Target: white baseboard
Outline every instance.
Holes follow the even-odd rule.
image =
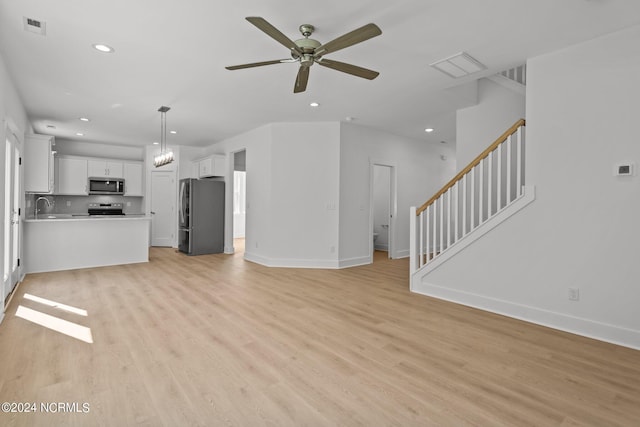
[[[269,258],[249,252],[245,252],[244,259],[259,264],[269,267],[290,268],[300,268],[323,269],[335,269],[339,268],[339,260],[323,260],[301,259],[281,259]]]
[[[277,259],[266,257],[245,251],[244,256],[245,260],[269,267],[290,268],[330,269],[338,269],[370,264],[371,260],[369,256],[337,260],[322,260],[300,259]]]
[[[416,283],[410,291],[420,294],[460,304],[525,321],[563,331],[631,348],[640,350],[640,331],[630,329],[564,314],[508,301],[425,283]]]
[[[397,250],[393,257],[394,259],[407,258],[410,256],[410,251],[409,249],[406,249],[402,250]]]
[[[343,259],[339,260],[339,268],[346,268],[364,265],[367,265],[371,263],[371,258],[369,257],[353,257],[355,258]]]

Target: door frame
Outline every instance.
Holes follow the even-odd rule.
[[[4,310],[11,300],[23,278],[22,251],[24,207],[23,178],[22,157],[22,149],[23,141],[21,137],[21,133],[10,118],[4,118],[4,141],[2,149],[4,156],[2,163],[2,175],[6,176],[6,168],[7,160],[6,155],[8,142],[12,146],[11,153],[10,169],[11,177],[10,202],[12,209],[10,221],[16,221],[15,227],[11,224],[9,235],[3,237],[3,249],[7,239],[9,239],[9,267],[8,278],[4,281],[4,257],[1,261],[3,265],[2,297],[3,304],[0,313],[0,322],[2,319]],[[5,302],[7,287],[11,288],[11,297]],[[2,189],[4,200],[6,197],[6,181]],[[3,229],[7,220],[2,209]],[[15,269],[13,268],[15,260]]]
[[[158,176],[160,173],[169,175],[173,181],[172,189],[173,193],[171,198],[173,205],[172,218],[171,222],[172,224],[172,235],[170,247],[176,248],[178,239],[178,222],[176,217],[178,206],[178,191],[177,184],[178,180],[176,179],[177,175],[175,170],[152,170],[150,179],[149,206],[149,211],[152,217],[150,227],[150,238],[149,245],[154,247],[154,237],[153,233],[154,229],[154,225],[153,198],[153,192],[154,176]]]
[[[374,218],[374,205],[373,201],[374,195],[374,172],[375,166],[390,167],[390,181],[389,183],[390,187],[389,192],[390,196],[389,207],[390,218],[389,223],[388,238],[389,242],[388,255],[390,259],[398,258],[396,246],[396,235],[397,203],[397,164],[386,160],[370,159],[369,199],[370,201],[369,205],[370,209],[369,216],[369,231],[368,235],[370,264],[373,262],[373,255],[374,249],[373,240]]]
[[[234,182],[235,160],[235,154],[244,151],[246,157],[247,147],[241,147],[228,152],[227,161],[227,172],[225,178],[225,233],[224,254],[231,254],[235,253],[233,233],[234,227]],[[246,242],[248,232],[246,227],[248,212],[247,212],[245,218],[245,240]],[[247,211],[248,211],[248,204],[245,205]],[[245,173],[247,168],[245,163]]]

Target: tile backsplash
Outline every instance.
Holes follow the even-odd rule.
[[[40,197],[46,197],[50,203],[50,207],[43,201],[38,202],[38,214],[76,214],[87,213],[89,203],[122,203],[124,214],[139,214],[144,213],[144,197],[100,195],[79,196],[36,194],[26,194],[25,206],[26,214],[25,218],[34,218],[35,212],[35,200]]]

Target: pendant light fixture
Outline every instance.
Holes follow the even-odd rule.
[[[160,146],[161,150],[159,154],[154,157],[154,166],[159,167],[170,163],[174,161],[174,156],[173,152],[167,149],[166,136],[166,112],[170,110],[170,107],[162,106],[157,110],[161,113],[161,141]]]

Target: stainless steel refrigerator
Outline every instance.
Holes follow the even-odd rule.
[[[198,255],[224,252],[224,207],[225,195],[224,182],[220,181],[193,179],[181,179],[180,183],[179,238],[179,250],[189,255]]]

